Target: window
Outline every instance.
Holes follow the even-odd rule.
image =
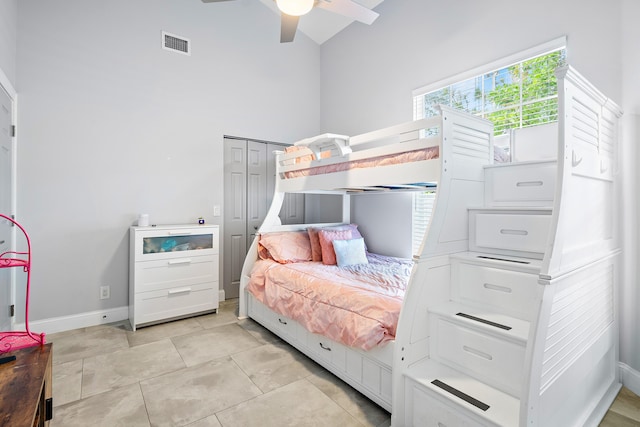
[[[553,42],[554,48],[538,54],[526,56],[527,59],[502,63],[506,64],[476,74],[469,77],[465,76],[431,90],[433,86],[414,91],[414,118],[419,119],[436,115],[436,105],[442,104],[466,111],[488,119],[494,123],[495,136],[505,134],[511,129],[520,128],[557,121],[557,86],[555,69],[565,62],[566,52],[562,38]],[[545,45],[535,50],[543,50],[550,45]]]
[[[429,224],[435,200],[435,191],[422,191],[413,193],[413,204],[412,227],[412,253],[419,255],[419,251]]]

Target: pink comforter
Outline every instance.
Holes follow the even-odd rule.
[[[296,320],[308,330],[349,346],[367,350],[395,338],[396,328],[402,301],[413,263],[409,260],[387,257],[368,253],[369,264],[344,267],[328,266],[318,262],[304,262],[288,264],[280,264],[271,260],[260,260],[255,263],[247,289],[261,302],[280,314]]]

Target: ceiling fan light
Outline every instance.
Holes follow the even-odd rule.
[[[301,16],[307,13],[312,9],[314,4],[314,0],[276,0],[277,6],[282,13],[293,16]]]

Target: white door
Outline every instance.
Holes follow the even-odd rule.
[[[11,212],[12,188],[12,176],[13,172],[12,163],[12,104],[11,99],[0,86],[0,213],[10,216]],[[11,330],[11,325],[10,308],[12,304],[11,279],[11,269],[4,268],[0,270],[0,330]],[[3,219],[0,222],[0,254],[11,249],[12,245],[12,236],[10,223]]]

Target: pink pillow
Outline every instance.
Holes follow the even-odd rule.
[[[273,259],[280,263],[289,263],[307,261],[311,261],[311,248],[309,238],[306,231],[294,231],[290,232],[275,232],[262,234],[258,243],[266,248]]]
[[[352,230],[326,230],[322,229],[318,232],[322,255],[322,263],[326,265],[335,265],[337,264],[335,252],[333,246],[333,240],[348,240],[352,238]]]
[[[322,262],[322,255],[320,242],[318,232],[320,229],[309,227],[307,230],[310,241],[312,258],[312,261],[317,262]]]

